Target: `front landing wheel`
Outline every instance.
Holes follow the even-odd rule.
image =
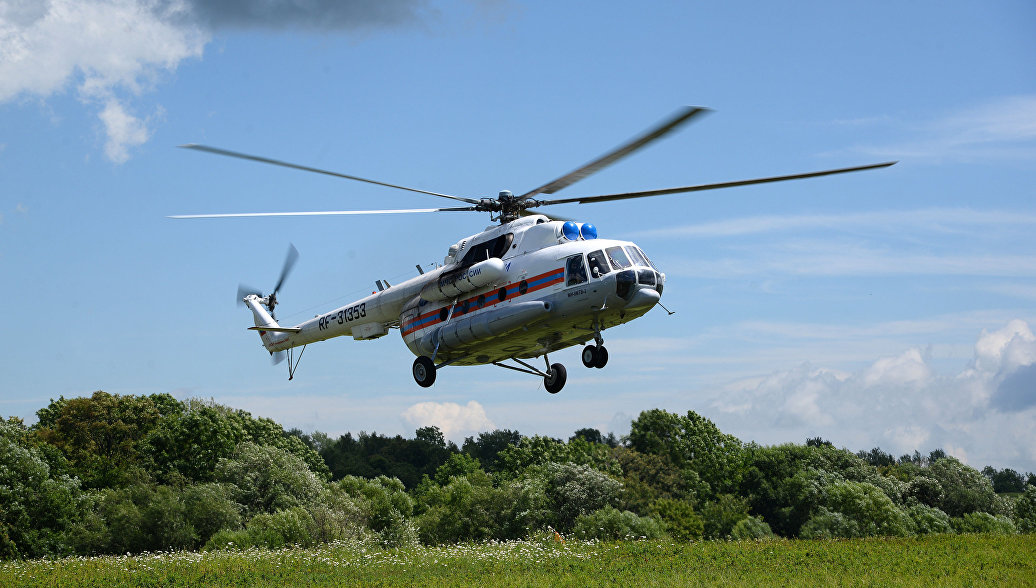
[[[429,387],[434,384],[436,377],[436,368],[433,361],[428,356],[419,356],[414,361],[412,369],[413,376],[417,384],[423,387]]]
[[[565,367],[561,363],[556,363],[551,365],[544,379],[544,384],[545,388],[549,393],[554,394],[558,393],[564,386],[567,380],[567,372]]]
[[[594,367],[599,369],[605,367],[609,359],[609,355],[607,349],[602,345],[596,347],[596,354],[594,365]]]
[[[581,358],[583,365],[588,368],[593,368],[597,360],[597,347],[594,345],[587,345],[582,351]]]

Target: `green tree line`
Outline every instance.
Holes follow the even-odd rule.
[[[545,532],[590,540],[669,537],[678,540],[903,536],[936,533],[1031,533],[1036,531],[1036,477],[1007,469],[978,471],[939,450],[894,458],[878,448],[854,453],[819,438],[769,447],[744,442],[693,411],[680,415],[657,409],[641,412],[623,439],[582,428],[566,441],[500,429],[467,438],[461,446],[446,441],[438,427],[419,428],[412,439],[363,432],[334,439],[320,432],[286,431],[272,420],[202,400],[179,401],[168,395],[123,396],[97,392],[89,397],[56,400],[37,412],[38,422],[28,427],[16,417],[0,421],[0,559],[227,548],[309,546],[348,538],[393,546],[527,538]]]

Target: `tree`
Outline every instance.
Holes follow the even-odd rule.
[[[146,458],[148,467],[161,481],[169,481],[178,474],[196,482],[211,482],[219,460],[230,457],[241,443],[245,442],[282,449],[303,460],[308,468],[323,480],[331,475],[324,460],[298,436],[284,431],[282,427],[270,419],[253,417],[250,413],[209,402],[193,399],[182,405],[182,410],[170,413],[160,421],[141,443],[141,452]]]
[[[466,437],[461,450],[465,453],[479,460],[484,470],[491,473],[499,471],[502,465],[499,460],[498,455],[509,446],[516,446],[522,441],[522,435],[517,431],[497,429],[491,432],[484,432],[479,434],[477,440],[473,437]]]
[[[119,396],[97,391],[90,397],[52,400],[49,406],[36,412],[39,420],[32,430],[40,439],[59,449],[68,459],[73,473],[90,489],[116,486],[127,482],[126,476],[133,466],[142,467],[139,444],[163,418],[182,409],[182,404],[167,394],[144,396]]]
[[[1013,469],[1007,468],[1001,470],[997,470],[987,465],[982,471],[983,475],[989,479],[993,487],[994,492],[999,493],[1019,493],[1024,491],[1026,479],[1023,475]]]
[[[1014,516],[1019,532],[1024,533],[1036,533],[1036,486],[1031,485],[1027,485],[1023,495],[1016,501]]]
[[[938,481],[944,493],[941,501],[936,506],[952,517],[961,517],[968,513],[977,512],[994,512],[996,494],[990,481],[978,471],[952,457],[944,457],[931,464],[928,469],[928,475]]]
[[[29,445],[28,433],[21,421],[13,420],[0,421],[0,559],[19,557],[33,558],[66,555],[70,552],[66,535],[81,516],[83,497],[78,480],[63,474],[56,475],[50,465],[39,450]]]
[[[683,416],[657,409],[642,412],[631,424],[631,431],[628,437],[630,448],[640,452],[667,456],[677,468],[684,469],[694,473],[700,482],[694,490],[699,499],[708,499],[723,493],[733,492],[738,488],[745,469],[745,456],[743,444],[735,436],[723,434],[713,422],[692,411]]]

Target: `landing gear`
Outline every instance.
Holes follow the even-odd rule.
[[[581,358],[583,365],[588,368],[603,368],[607,364],[609,356],[606,348],[602,345],[588,345],[582,350]]]
[[[537,375],[543,378],[545,388],[549,393],[554,394],[558,393],[564,386],[567,380],[567,370],[562,364],[558,363],[551,364],[546,354],[543,355],[546,365],[546,371],[542,371],[527,363],[515,357],[509,359],[523,367],[512,366],[499,362],[490,362],[494,365],[500,367],[533,375]]]
[[[554,394],[558,393],[564,386],[567,380],[567,370],[560,362],[550,365],[544,379],[544,384],[545,388],[549,393]]]
[[[413,376],[417,384],[423,387],[429,387],[434,384],[436,377],[436,367],[432,359],[426,356],[420,356],[415,359],[412,369]]]

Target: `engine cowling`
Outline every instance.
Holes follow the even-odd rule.
[[[444,273],[439,279],[425,287],[420,294],[421,298],[429,302],[451,300],[461,295],[498,282],[502,281],[506,274],[506,267],[503,261],[497,257],[480,262],[468,267]]]

